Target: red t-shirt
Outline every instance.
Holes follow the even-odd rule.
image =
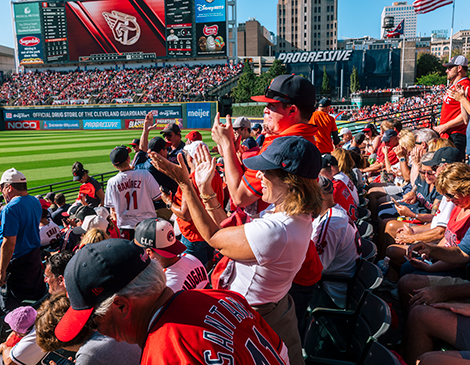
[[[377,153],[377,162],[382,163],[384,162],[385,157],[383,153],[382,149],[385,145],[385,143],[384,142],[380,142],[382,143],[378,146]],[[393,150],[393,148],[389,148],[388,157],[391,165],[394,165],[399,162],[399,160],[397,156]]]
[[[311,239],[310,242],[306,257],[299,271],[294,278],[293,282],[299,285],[305,286],[309,286],[313,285],[318,282],[321,278],[321,274],[323,270],[323,266],[318,255],[314,242]]]
[[[333,184],[334,190],[333,195],[335,203],[339,204],[347,213],[350,218],[355,222],[357,221],[358,217],[358,210],[357,205],[349,189],[346,184],[342,181],[333,179]]]
[[[291,126],[278,135],[266,137],[262,147],[258,154],[263,153],[267,148],[276,138],[288,136],[300,136],[304,138],[314,144],[315,144],[314,134],[317,129],[317,127],[313,125],[304,123],[300,123]],[[253,194],[259,198],[262,196],[261,180],[256,178],[257,171],[253,170],[247,169],[243,175],[242,179],[246,186]],[[258,212],[260,212],[265,209],[266,209],[269,204],[266,203],[261,200],[259,200]]]
[[[180,218],[177,218],[178,226],[183,236],[191,242],[199,242],[204,240],[196,228],[192,220],[188,221],[185,221]],[[222,205],[224,204],[224,198],[223,183],[222,179],[218,173],[216,172],[212,181],[211,185],[214,191],[217,195],[218,202]],[[181,206],[182,200],[182,191],[178,185],[178,189],[173,199],[176,204]],[[194,176],[194,172],[190,174],[190,178],[196,191],[198,198],[200,194],[195,182]]]
[[[461,210],[462,209],[456,206],[452,211],[449,220],[445,233],[445,237],[446,241],[445,246],[449,247],[450,246],[455,246],[460,244],[460,242],[465,235],[467,231],[470,227],[470,215],[461,220],[457,221],[457,217]]]
[[[245,298],[237,293],[225,290],[188,290],[177,293],[167,302],[158,315],[151,323],[151,329],[146,340],[140,364],[144,365],[177,364],[285,364],[284,360],[287,356],[287,350],[281,339],[259,314],[250,307]]]
[[[440,125],[442,125],[457,117],[461,112],[461,107],[459,102],[452,98],[446,93],[444,97],[441,112]],[[460,125],[449,129],[444,133],[441,134],[441,137],[448,138],[450,134],[458,133],[462,134],[466,134],[467,127],[464,123]],[[468,77],[464,77],[456,83],[462,85],[465,89],[470,86],[470,81]],[[455,88],[455,84],[448,88],[451,89]]]

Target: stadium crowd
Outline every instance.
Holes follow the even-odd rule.
[[[159,68],[151,67],[117,70],[77,70],[70,72],[48,71],[38,72],[14,73],[2,86],[0,90],[0,99],[13,106],[43,105],[58,104],[86,104],[90,103],[99,104],[139,102],[177,102],[186,101],[198,96],[205,97],[209,91],[241,73],[243,64],[226,65],[189,67],[185,66],[170,66]]]
[[[311,316],[311,308],[355,309],[346,283],[327,281],[333,275],[354,280],[366,261],[378,261],[372,286],[399,299],[405,321],[402,346],[396,354],[406,364],[466,364],[470,362],[467,264],[470,261],[470,166],[465,164],[466,123],[470,113],[466,57],[457,56],[445,65],[450,85],[443,97],[440,123],[436,128],[403,128],[400,118],[381,122],[379,131],[372,122],[354,137],[348,127],[339,131],[331,112],[331,100],[323,99],[315,106],[315,87],[305,78],[287,74],[275,78],[265,93],[251,99],[265,104],[263,125],[252,125],[246,116],[222,124],[217,114],[211,136],[223,158],[216,160],[195,130],[185,136],[176,124],[169,124],[157,136],[149,137],[155,126],[152,114],[147,114],[140,139],[131,141],[136,155],[131,159],[131,149],[121,144],[108,155],[118,173],[108,181],[105,191],[78,160],[72,167],[73,180],[81,183],[78,198],[68,206],[62,193],[31,197],[27,191],[27,176],[12,168],[2,173],[0,188],[7,204],[2,207],[0,232],[3,240],[0,260],[0,307],[12,332],[0,347],[5,364],[67,363],[68,355],[78,364],[115,363],[122,364],[191,363],[304,364],[303,349],[308,355],[341,356],[341,350],[322,353],[321,322]],[[359,326],[357,322],[369,300],[359,300],[355,303],[361,314],[339,323],[333,331],[325,331],[345,336]],[[390,324],[390,308],[366,290],[360,294],[383,308],[385,322],[376,331],[387,329]],[[149,74],[140,70],[123,76],[137,88]],[[457,351],[434,352],[434,339],[444,340]],[[229,74],[222,74],[219,81],[203,70],[197,70],[213,86]],[[404,101],[402,111],[420,101]],[[108,92],[120,94],[119,86]]]

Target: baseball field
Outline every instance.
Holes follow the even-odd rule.
[[[28,188],[40,186],[72,179],[71,169],[74,162],[81,161],[91,175],[113,171],[114,169],[109,159],[109,153],[115,147],[123,144],[127,145],[135,138],[139,138],[142,131],[124,130],[110,130],[88,131],[81,130],[71,131],[0,131],[0,174],[6,170],[13,167],[25,174],[28,181]],[[210,147],[214,145],[209,130],[200,130],[204,140]],[[159,131],[151,131],[150,138],[160,135]],[[191,130],[183,130],[182,134],[183,138]]]

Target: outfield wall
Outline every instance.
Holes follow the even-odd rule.
[[[218,110],[218,102],[185,102],[183,103],[122,104],[68,105],[17,107],[6,106],[1,108],[0,130],[74,130],[119,129],[141,129],[146,115],[151,111],[157,124],[157,129],[163,129],[165,125],[171,122],[176,122],[183,129],[194,129],[211,128],[212,122]]]

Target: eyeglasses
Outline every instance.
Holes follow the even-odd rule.
[[[419,170],[419,173],[423,175],[428,175],[433,176],[437,173],[435,171],[431,170],[432,171]]]
[[[268,87],[267,87],[265,91],[265,96],[270,99],[272,99],[276,96],[286,99],[289,101],[290,101],[290,97],[287,95],[283,93],[273,90]]]

